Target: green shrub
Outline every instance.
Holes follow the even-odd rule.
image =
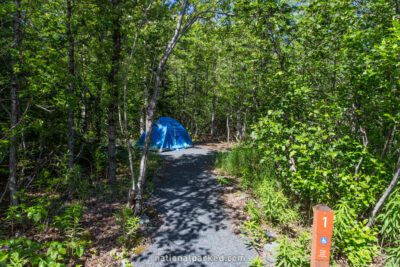
[[[46,204],[39,203],[39,204],[28,206],[24,204],[20,204],[15,206],[9,206],[6,212],[6,218],[5,216],[6,221],[10,226],[11,230],[11,234],[14,234],[16,227],[20,226],[24,228],[29,225],[40,226],[41,222],[43,222],[45,218],[47,218],[48,213]]]
[[[59,216],[55,216],[53,225],[61,231],[65,233],[66,238],[65,244],[69,254],[81,257],[88,242],[87,240],[81,240],[80,237],[82,234],[83,228],[79,226],[83,213],[83,205],[79,203],[75,203],[66,208],[63,214]],[[57,249],[61,244],[55,244]]]
[[[350,207],[348,203],[343,201],[338,204],[335,209],[334,224],[333,236],[332,241],[333,250],[343,253],[348,259],[351,266],[367,266],[372,262],[374,257],[378,255],[377,236],[376,229],[372,229],[366,226],[367,221],[359,222],[357,220],[355,211]]]
[[[117,221],[117,224],[119,224],[121,228],[120,229],[121,235],[118,239],[118,240],[121,245],[130,246],[136,245],[136,244],[139,239],[139,228],[140,226],[139,221],[140,221],[138,217],[134,216],[133,210],[126,206],[122,206],[120,210],[114,215]]]
[[[104,171],[104,166],[107,166],[108,159],[107,152],[104,148],[103,146],[99,145],[92,149],[93,152],[94,150],[94,153],[92,153],[93,157],[93,163],[96,175],[97,178],[102,176],[102,175]]]
[[[268,115],[263,118],[253,127],[252,138],[252,146],[259,151],[260,160],[272,161],[274,165],[274,173],[276,180],[280,182],[283,189],[289,194],[294,196],[307,208],[316,203],[323,203],[333,207],[339,199],[345,198],[352,202],[359,215],[374,204],[376,197],[381,194],[383,187],[391,176],[385,171],[385,167],[380,161],[375,154],[364,148],[363,144],[349,135],[339,137],[329,124],[325,125],[325,117],[314,117],[320,119],[321,127],[311,123],[296,121],[288,122],[287,115],[281,110],[269,110]],[[363,156],[362,167],[356,176],[353,170]],[[342,116],[339,111],[338,116]]]
[[[250,240],[246,241],[246,242],[254,246],[254,247],[261,248],[263,244],[265,244],[268,239],[268,237],[266,233],[263,228],[262,228],[258,222],[252,220],[248,220],[241,225],[241,227],[244,233],[243,236],[247,237]]]
[[[24,266],[27,262],[36,267],[44,256],[44,255],[41,251],[43,245],[39,243],[29,240],[25,238],[16,238],[18,239],[13,239],[2,241],[0,242],[0,246],[6,246],[6,250],[0,251],[0,266]]]
[[[227,186],[232,185],[233,181],[230,179],[222,176],[218,176],[217,179],[218,184],[221,186]]]
[[[262,267],[264,266],[264,262],[263,262],[262,258],[261,258],[257,255],[254,259],[253,258],[249,264],[250,267]]]
[[[252,221],[259,223],[261,222],[262,218],[261,214],[262,212],[259,208],[258,209],[254,200],[250,199],[246,204],[245,209],[246,213],[250,216]]]
[[[255,189],[255,193],[259,200],[261,204],[261,210],[263,219],[272,223],[276,225],[287,226],[292,226],[296,223],[300,223],[299,213],[296,206],[291,205],[291,203],[282,190],[280,190],[277,184],[271,181],[267,180],[263,180],[262,182],[258,183]]]
[[[275,257],[277,258],[278,262],[277,266],[291,267],[291,266],[295,267],[310,266],[311,244],[311,232],[307,231],[302,232],[295,238],[291,239],[285,236],[277,242],[279,243]]]
[[[18,238],[16,239],[11,239],[0,242],[0,246],[6,246],[5,250],[0,251],[0,266],[24,266],[28,263],[32,266],[66,266],[65,262],[71,257],[74,256],[80,257],[84,254],[81,248],[70,251],[71,246],[70,242],[62,242],[54,241],[43,244],[38,243],[25,238]]]
[[[387,255],[386,262],[392,262],[397,263],[397,267],[400,263],[400,191],[397,187],[391,194],[387,200],[386,204],[384,205],[380,214],[378,215],[376,220],[377,224],[380,224],[380,235],[382,236],[383,244],[388,247],[384,249]]]

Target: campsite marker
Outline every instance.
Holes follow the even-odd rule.
[[[310,267],[329,267],[330,252],[331,244],[331,240],[333,228],[333,220],[334,212],[327,206],[323,204],[320,204],[313,207],[314,212],[313,223],[312,242],[311,263]]]

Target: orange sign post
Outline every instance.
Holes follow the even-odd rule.
[[[313,228],[312,237],[311,267],[329,267],[330,252],[331,246],[331,240],[333,228],[333,222],[334,212],[327,206],[323,204],[321,204],[314,206]]]

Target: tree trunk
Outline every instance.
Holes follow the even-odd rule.
[[[149,87],[152,82],[154,74],[154,69],[157,55],[155,55],[153,61],[151,68],[151,72],[149,81],[147,84],[145,81],[144,86],[144,105],[141,111],[140,124],[140,131],[142,134],[145,130],[145,129],[146,109],[148,105],[149,91]]]
[[[141,114],[139,123],[140,133],[141,135],[145,130],[145,110],[144,106],[141,110]]]
[[[229,116],[226,116],[226,122],[227,136],[227,142],[229,145],[230,141],[230,131],[229,120]]]
[[[150,146],[151,136],[155,110],[162,78],[163,72],[164,67],[167,61],[169,56],[180,39],[187,31],[193,23],[194,23],[195,19],[191,20],[181,33],[181,27],[184,15],[185,15],[188,0],[184,0],[174,33],[174,34],[165,51],[163,56],[158,64],[155,81],[155,85],[151,100],[148,107],[146,109],[146,134],[144,143],[143,152],[141,158],[139,169],[139,174],[137,186],[137,190],[135,208],[135,215],[139,215],[142,211],[143,199],[143,195],[144,191],[143,188],[145,181],[147,159]]]
[[[374,208],[371,216],[367,225],[369,227],[373,227],[374,223],[375,223],[375,219],[381,207],[384,205],[385,201],[393,190],[397,183],[399,179],[400,171],[400,155],[399,157],[395,173],[391,182],[387,188],[384,193],[376,204]]]
[[[194,122],[195,118],[195,106],[193,102],[192,104],[191,120],[191,124],[190,133],[192,135],[194,135],[194,128],[195,120]]]
[[[12,48],[13,49],[12,54],[13,54],[11,64],[11,78],[10,82],[11,90],[10,94],[11,102],[11,108],[10,129],[14,128],[17,124],[18,116],[18,75],[15,69],[17,63],[17,59],[18,55],[16,54],[19,48],[22,38],[20,26],[21,16],[20,8],[21,4],[21,0],[15,0],[14,2],[16,10],[15,9],[13,21],[14,25],[14,38]],[[9,180],[10,202],[11,205],[14,206],[18,204],[18,200],[16,195],[17,191],[17,143],[17,139],[14,132],[10,138],[9,159]]]
[[[174,72],[175,76],[176,86],[177,94],[178,98],[177,96],[178,107],[182,108],[183,104],[181,101],[181,94],[179,86],[179,80],[178,67],[175,68],[175,74]],[[178,117],[178,121],[182,121],[182,109],[180,113],[179,111]]]
[[[247,117],[248,109],[246,109],[244,115],[243,124],[242,122],[241,136],[241,140],[244,140],[246,137],[246,129]]]
[[[216,95],[215,84],[212,86],[214,86],[213,93],[212,105],[211,120],[211,138],[214,139],[214,127],[215,115]]]
[[[118,81],[117,81],[120,57],[121,47],[120,24],[119,15],[117,11],[120,1],[121,0],[112,0],[113,12],[113,54],[111,68],[109,78],[109,83],[111,87],[111,98],[109,102],[108,131],[108,160],[109,164],[108,169],[108,178],[110,183],[114,183],[116,180],[116,118],[118,110]]]
[[[194,131],[195,123],[195,105],[196,101],[195,100],[196,94],[197,78],[196,76],[195,79],[192,95],[194,98],[192,102],[192,106],[191,121],[191,131],[190,129],[191,135],[193,135],[195,130]]]
[[[235,137],[237,142],[239,142],[241,138],[241,130],[240,119],[241,115],[240,117],[241,110],[238,110],[236,113],[236,135]]]
[[[213,93],[212,102],[211,121],[211,138],[214,139],[214,128],[215,118],[216,100],[216,83],[217,85],[216,78],[217,60],[217,55],[216,46],[214,49],[214,55],[215,53],[214,59],[214,63],[213,70],[214,68],[212,80],[213,82]],[[208,75],[208,72],[207,73]]]
[[[101,132],[102,116],[101,109],[100,104],[101,106],[101,96],[103,88],[102,87],[102,83],[99,83],[98,86],[98,95],[95,97],[94,102],[94,118],[95,122],[94,125],[95,129],[96,143],[100,144],[101,142],[102,133]]]
[[[74,166],[74,137],[75,133],[74,124],[74,108],[72,105],[72,100],[74,92],[75,71],[74,64],[74,41],[71,30],[71,21],[72,11],[71,0],[67,0],[67,23],[66,21],[67,29],[67,34],[69,46],[68,61],[68,65],[69,81],[68,88],[69,86],[68,93],[69,102],[68,109],[68,126],[69,130],[68,135],[68,168],[71,173]],[[73,182],[70,176],[68,195],[71,200],[74,192]]]
[[[148,12],[152,4],[151,0],[149,5],[145,11],[138,29],[136,33],[127,64],[126,69],[124,80],[123,96],[124,120],[125,140],[128,152],[129,165],[131,176],[132,185],[129,191],[128,196],[128,206],[133,204],[135,194],[137,190],[136,185],[133,166],[133,162],[131,148],[129,133],[128,131],[127,106],[126,94],[127,90],[127,82],[130,66],[132,62],[133,57],[136,46],[137,39],[144,23]]]
[[[365,152],[366,154],[368,144],[369,142],[367,134],[365,130],[362,126],[360,126],[360,130],[363,135],[363,148],[362,155],[355,169],[355,173],[354,175],[356,182],[358,179],[358,175],[362,164],[365,157]]]
[[[120,105],[118,103],[117,107],[118,111],[118,117],[120,129],[121,133],[124,134],[124,130],[122,120]]]

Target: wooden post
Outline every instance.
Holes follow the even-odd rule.
[[[313,223],[312,243],[311,262],[311,267],[329,267],[330,252],[331,246],[331,240],[333,228],[333,222],[334,212],[327,206],[323,204],[319,204],[313,207],[314,212]]]

